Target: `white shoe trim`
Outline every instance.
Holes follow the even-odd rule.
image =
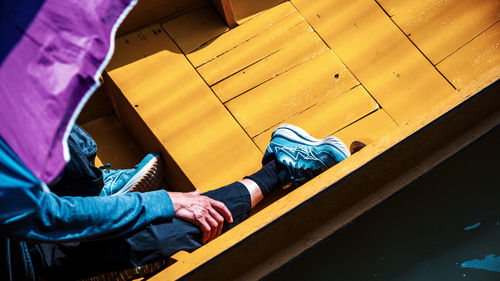
[[[317,139],[311,136],[311,135],[301,128],[290,124],[282,124],[273,132],[272,137],[279,136],[292,139],[296,136],[300,137],[305,144],[312,145],[316,145],[314,146],[325,144],[329,144],[338,149],[346,158],[351,155],[347,147],[344,142],[334,136],[330,136],[323,139]]]
[[[122,189],[121,189],[116,193],[111,196],[114,196],[119,194],[123,194],[128,192],[134,187],[136,183],[140,181],[141,179],[158,160],[158,158],[154,157],[148,161],[139,171],[126,183]]]

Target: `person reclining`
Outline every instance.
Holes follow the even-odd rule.
[[[329,137],[319,140],[314,138],[302,129],[285,123],[274,131],[263,158],[263,167],[255,173],[229,185],[202,194],[198,191],[185,193],[160,190],[141,193],[127,191],[144,189],[149,184],[144,178],[158,160],[157,155],[149,154],[135,169],[123,170],[100,170],[93,166],[93,158],[89,162],[84,179],[86,188],[74,189],[71,183],[75,178],[69,173],[65,173],[56,185],[42,191],[39,208],[18,218],[2,216],[0,222],[0,233],[4,236],[28,242],[26,249],[33,264],[33,271],[25,274],[31,276],[42,276],[51,280],[65,280],[87,278],[103,273],[139,267],[166,259],[180,250],[193,251],[249,217],[251,209],[275,188],[291,185],[297,187],[348,157],[350,153],[344,143],[335,137]],[[89,147],[75,145],[68,168],[80,154]],[[86,138],[84,131],[75,126],[75,139]]]

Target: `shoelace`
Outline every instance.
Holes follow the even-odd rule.
[[[103,173],[103,174],[106,179],[106,175],[108,174],[113,170],[109,169],[111,168],[111,164],[109,163],[108,163],[104,165],[99,167],[99,168]]]
[[[103,170],[107,170],[112,166],[110,165],[112,164],[108,163],[104,165],[99,167],[99,169]]]

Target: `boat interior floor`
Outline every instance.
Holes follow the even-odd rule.
[[[161,153],[165,169],[165,185],[169,190],[190,191],[196,187],[203,192],[226,185],[254,172],[261,167],[261,160],[273,130],[285,122],[301,127],[317,138],[335,135],[349,146],[354,140],[367,144],[355,158],[344,161],[301,188],[292,191],[280,190],[270,196],[252,217],[259,217],[244,223],[193,253],[179,253],[184,264],[164,274],[162,278],[178,278],[220,254],[332,185],[456,106],[464,102],[500,77],[500,2],[495,0],[402,1],[396,0],[366,0],[350,1],[330,0],[252,1],[234,0],[233,4],[239,25],[229,29],[211,5],[201,5],[118,35],[115,42],[115,53],[103,76],[103,85],[88,103],[78,121],[98,142],[98,163],[111,163],[113,168],[127,168],[136,164],[148,151]],[[286,254],[264,270],[268,272],[284,263],[291,255]],[[312,238],[307,247],[317,242],[318,238]],[[254,277],[264,274],[253,272]]]

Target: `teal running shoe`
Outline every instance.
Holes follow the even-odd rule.
[[[263,161],[264,165],[274,159],[287,168],[291,178],[291,183],[296,186],[300,185],[311,179],[319,174],[350,156],[350,152],[344,143],[336,137],[327,137],[323,139],[317,139],[311,136],[304,130],[296,126],[288,124],[283,124],[276,129],[273,133],[269,144],[264,155]]]
[[[138,165],[131,169],[110,170],[112,169],[103,170],[103,177],[104,185],[99,196],[112,196],[129,192],[137,191],[140,192],[144,192],[158,189],[161,185],[160,164],[159,155],[149,153]]]

